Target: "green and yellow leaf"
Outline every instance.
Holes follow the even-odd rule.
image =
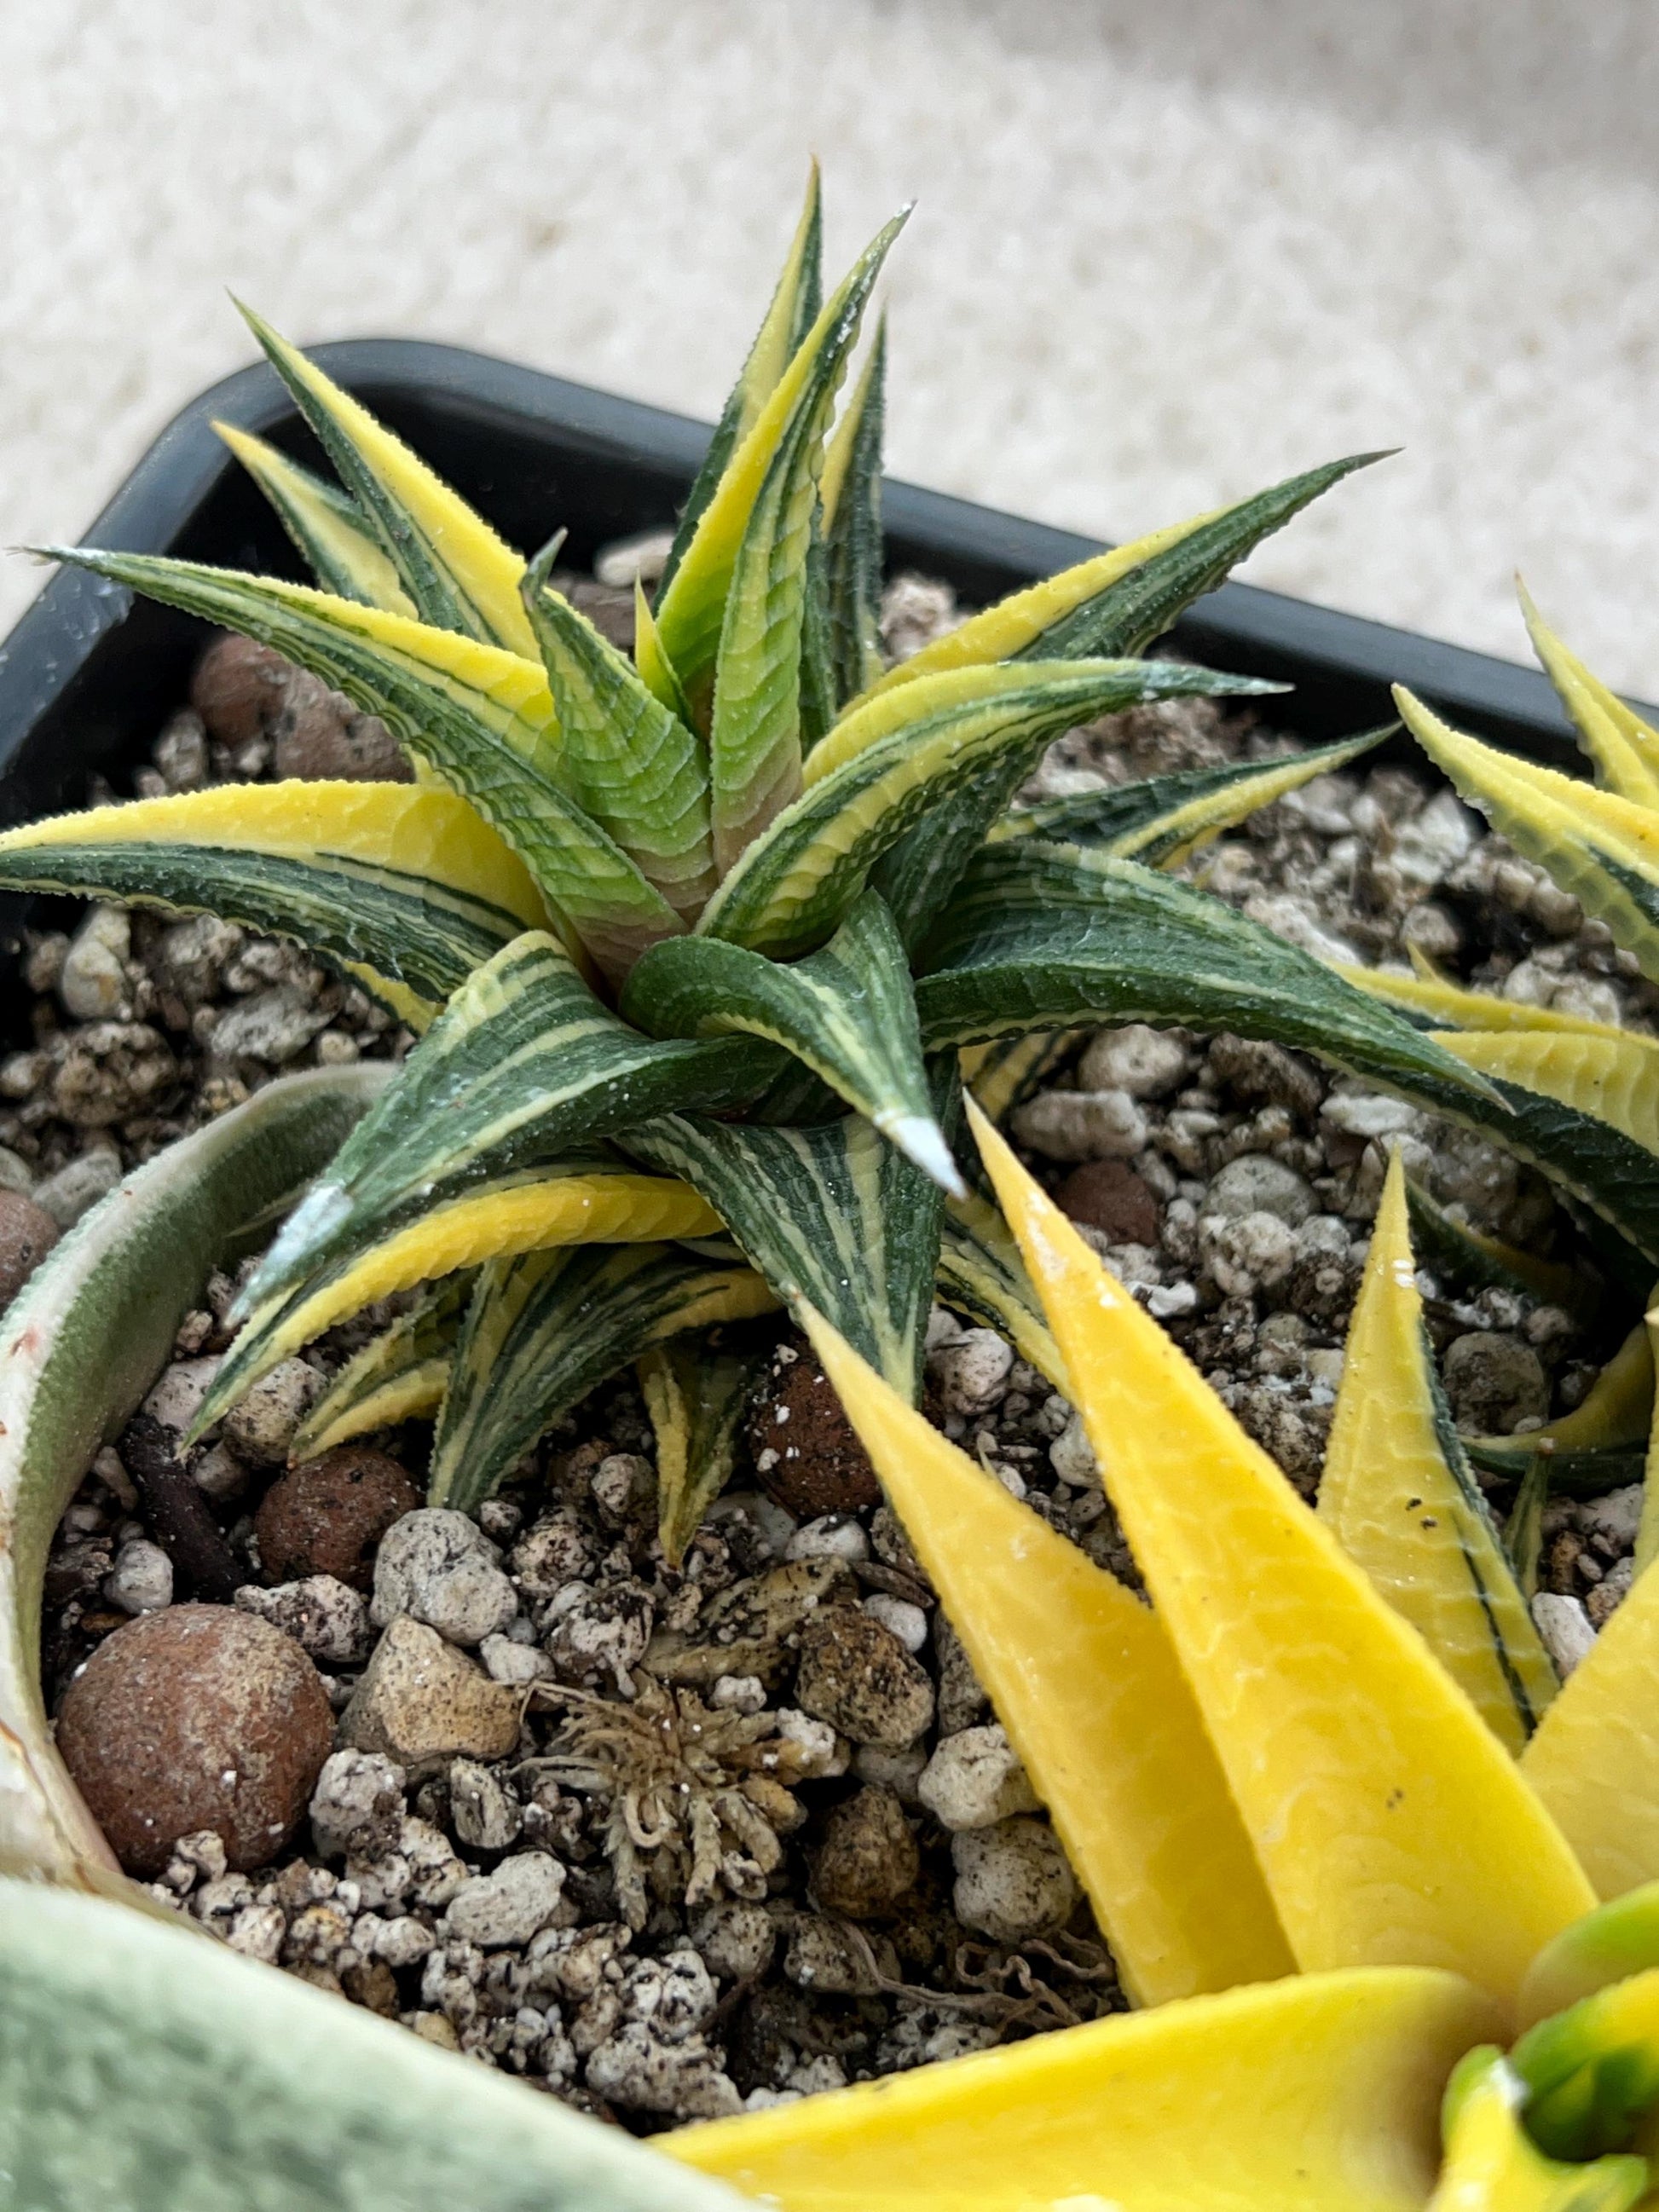
[[[485,1500],[552,1421],[593,1388],[653,1346],[686,1329],[751,1317],[776,1305],[776,1297],[751,1269],[708,1260],[674,1243],[583,1244],[573,1250],[538,1250],[492,1262],[481,1271],[454,1350],[450,1382],[434,1437],[428,1504],[470,1511]]]
[[[882,228],[816,319],[726,461],[676,566],[658,595],[654,613],[661,646],[700,715],[707,702],[734,569],[750,517],[777,454],[800,426],[830,404],[882,264],[906,218],[902,213]]]
[[[1593,675],[1546,625],[1524,585],[1517,580],[1518,594],[1533,646],[1578,732],[1582,745],[1595,764],[1598,780],[1622,798],[1647,809],[1659,808],[1659,733]]]
[[[544,933],[526,933],[468,980],[404,1063],[386,1099],[279,1235],[246,1296],[245,1310],[296,1288],[340,1255],[366,1249],[437,1201],[462,1199],[478,1182],[554,1160],[647,1114],[691,1105],[724,1109],[763,1089],[783,1056],[752,1040],[657,1042],[625,1026],[593,996],[562,948]]]
[[[638,1376],[656,1442],[659,1541],[669,1566],[678,1569],[689,1543],[732,1474],[740,1425],[763,1364],[762,1357],[710,1347],[704,1340],[676,1340],[646,1351],[636,1362]]]
[[[746,852],[706,908],[698,930],[784,958],[821,944],[855,899],[872,866],[910,829],[956,794],[990,781],[1012,791],[1053,735],[1082,720],[1154,698],[1251,693],[1253,680],[1216,675],[1188,665],[1136,661],[1022,664],[955,671],[874,699],[842,719],[813,752],[805,768],[806,790]],[[965,849],[951,863],[958,871],[969,856]]]
[[[1482,2046],[1467,2054],[1447,2092],[1446,2157],[1427,2212],[1628,2212],[1647,2191],[1648,2166],[1641,2157],[1620,2155],[1600,2158],[1590,2163],[1559,2161],[1546,2155],[1533,2141],[1522,2112],[1526,2087],[1496,2047]]]
[[[210,911],[255,929],[289,937],[345,963],[362,963],[439,1003],[520,932],[545,926],[545,908],[524,865],[465,800],[441,789],[390,783],[295,781],[270,785],[234,785],[61,815],[0,835],[0,885],[118,900],[179,912]]]
[[[866,890],[822,951],[787,966],[719,939],[693,936],[654,948],[636,967],[621,1000],[623,1017],[653,1036],[691,1037],[744,1032],[785,1047],[947,1191],[961,1192],[961,1179],[933,1114],[907,956],[880,895]]]
[[[766,401],[770,398],[817,318],[822,304],[822,214],[818,163],[811,161],[803,210],[765,318],[722,412],[684,508],[664,569],[660,589],[672,580],[733,453],[752,431]]]
[[[1563,2160],[1588,2160],[1629,2149],[1638,2133],[1650,2142],[1653,2116],[1659,2105],[1659,1971],[1648,1970],[1601,1990],[1529,2029],[1510,2051],[1508,2063],[1525,2096],[1525,2121],[1529,2134],[1545,2152]]]
[[[710,828],[708,777],[702,744],[689,728],[656,697],[629,661],[546,580],[542,556],[526,574],[525,603],[548,676],[560,730],[560,779],[586,811],[630,857],[684,922],[694,921],[717,881]]]
[[[635,579],[634,659],[639,675],[654,697],[689,729],[694,726],[692,712],[678,674],[665,653],[642,582]]]
[[[1489,2000],[1454,1975],[1391,1969],[1288,1979],[1115,2017],[757,2112],[682,2130],[659,2140],[673,2157],[785,2212],[1421,2212],[1435,2181],[1439,2095],[1455,2060],[1499,2025]]]
[[[1650,806],[1492,747],[1454,730],[1401,686],[1395,692],[1403,719],[1428,755],[1516,849],[1544,868],[1629,951],[1650,980],[1659,979],[1659,815]]]
[[[1101,848],[1118,857],[1139,859],[1146,866],[1170,866],[1212,837],[1322,775],[1335,773],[1394,733],[1396,724],[1326,746],[1265,760],[1231,762],[1051,799],[1009,811],[989,831],[990,842],[1030,836]]]
[[[1507,1750],[1518,1753],[1559,1687],[1557,1679],[1450,1416],[1427,1341],[1409,1233],[1402,1158],[1396,1151],[1390,1163],[1350,1332],[1318,1500],[1318,1514],[1387,1601],[1414,1627]]]
[[[425,622],[533,659],[535,649],[518,592],[525,563],[453,490],[398,439],[252,310],[240,307],[245,319],[396,570],[413,607]]]
[[[1410,949],[1415,973],[1409,975],[1392,969],[1373,969],[1353,963],[1331,963],[1346,979],[1419,1017],[1425,1027],[1449,1026],[1480,1031],[1534,1031],[1559,1035],[1621,1039],[1650,1050],[1659,1050],[1659,1040],[1584,1016],[1468,989],[1449,981],[1414,947]]]
[[[877,683],[882,672],[879,611],[884,568],[880,498],[886,352],[885,320],[883,317],[845,412],[828,443],[820,483],[824,577],[831,669],[836,708]]]
[[[1529,1970],[1523,1986],[1519,2017],[1523,2027],[1531,2027],[1632,1976],[1659,1966],[1659,1881],[1632,1891],[1585,1916],[1543,1948]]]
[[[1520,1462],[1540,1455],[1551,1460],[1647,1444],[1655,1409],[1655,1366],[1648,1326],[1639,1322],[1600,1372],[1584,1400],[1573,1411],[1535,1430],[1515,1435],[1474,1439],[1486,1464],[1500,1457]]]
[[[1251,549],[1342,477],[1384,455],[1370,453],[1340,459],[1302,474],[1228,508],[1210,511],[1097,555],[1058,574],[1018,592],[972,617],[886,673],[876,689],[889,690],[948,670],[1024,658],[1121,657],[1139,653],[1170,627],[1187,605],[1214,588]]]
[[[382,1298],[498,1257],[577,1243],[641,1242],[710,1233],[720,1225],[713,1210],[685,1184],[630,1171],[619,1164],[575,1159],[559,1168],[544,1166],[465,1186],[451,1197],[434,1192],[416,1218],[366,1244],[351,1246],[294,1289],[277,1291],[253,1306],[240,1334],[221,1363],[191,1430],[192,1440],[204,1432],[272,1366],[327,1329]]]
[[[1450,1968],[1510,2003],[1536,1951],[1592,1905],[1593,1893],[1561,1832],[1472,1705],[1157,1324],[1137,1306],[970,1104],[972,1127],[1064,1357],[1108,1492],[1194,1692],[1302,1971],[1389,1963]]]
[[[342,1368],[297,1429],[289,1455],[293,1462],[308,1460],[356,1436],[436,1412],[447,1386],[453,1344],[471,1291],[471,1276],[465,1271],[443,1281],[364,1346]]]
[[[1573,1267],[1547,1261],[1470,1226],[1443,1208],[1428,1192],[1407,1178],[1407,1196],[1413,1237],[1426,1264],[1438,1276],[1471,1290],[1496,1286],[1581,1314],[1593,1303],[1593,1286]]]
[[[1018,1353],[1065,1398],[1073,1397],[1070,1379],[1012,1234],[994,1205],[972,1194],[949,1200],[942,1221],[937,1289],[942,1303],[978,1323],[991,1327],[1008,1337]]]
[[[925,1569],[1085,1888],[1132,2000],[1150,2006],[1292,1972],[1291,1954],[1199,1714],[1161,1622],[1139,1600],[930,1426],[810,1306],[802,1311],[806,1329]]]
[[[1036,1091],[1089,1032],[1083,1029],[1048,1031],[1037,1030],[965,1046],[959,1052],[962,1076],[981,1109],[993,1122],[1000,1127],[1015,1108]]]
[[[322,588],[342,597],[411,616],[416,611],[404,589],[395,567],[363,522],[361,512],[347,493],[318,477],[267,441],[228,422],[215,421],[213,429],[258,484]]]

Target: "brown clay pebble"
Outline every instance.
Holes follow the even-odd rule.
[[[326,1574],[363,1591],[372,1585],[374,1550],[394,1522],[422,1505],[422,1498],[404,1468],[388,1455],[368,1447],[347,1443],[287,1470],[266,1494],[255,1516],[255,1528],[266,1581],[274,1584]]]
[[[189,699],[215,740],[238,748],[263,735],[285,703],[294,666],[270,647],[228,633],[215,640],[204,651],[192,678]]]
[[[1054,1192],[1055,1200],[1072,1219],[1094,1228],[1115,1244],[1133,1243],[1156,1247],[1161,1233],[1161,1212],[1156,1198],[1143,1177],[1121,1159],[1102,1159],[1084,1164],[1067,1175]]]
[[[292,672],[284,704],[271,725],[274,774],[280,778],[412,781],[414,773],[384,722],[376,716],[358,712],[350,701],[313,675],[296,670]]]
[[[823,1909],[859,1921],[889,1912],[914,1885],[921,1869],[918,1848],[896,1795],[884,1785],[872,1784],[832,1809],[825,1820],[821,1844],[812,1863],[812,1891]]]
[[[0,1309],[10,1304],[61,1236],[60,1226],[53,1218],[26,1195],[7,1189],[0,1189]]]
[[[297,1644],[259,1620],[227,1607],[185,1604],[134,1619],[100,1644],[68,1687],[58,1725],[58,1744],[70,1771],[122,1865],[134,1875],[150,1879],[164,1870],[178,1838],[206,1829],[220,1836],[231,1868],[244,1871],[270,1863],[296,1828],[333,1741],[334,1719],[320,1677]]]
[[[881,1493],[874,1469],[824,1372],[810,1352],[789,1342],[781,1346],[773,1366],[750,1407],[748,1437],[758,1480],[777,1503],[799,1518],[814,1518],[828,1513],[855,1511],[879,1502]]]

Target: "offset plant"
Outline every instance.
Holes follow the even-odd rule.
[[[1054,1374],[1053,1354],[994,1209],[965,1194],[951,1156],[959,1052],[974,1048],[986,1093],[1007,1097],[1054,1030],[1127,1018],[1225,1028],[1302,1047],[1413,1096],[1490,1116],[1491,1087],[1401,1015],[1159,867],[1375,738],[1018,809],[1012,802],[1051,737],[1143,700],[1249,695],[1270,687],[1139,654],[1260,539],[1359,464],[1345,459],[1099,556],[1006,599],[886,672],[876,648],[884,345],[878,333],[838,422],[834,402],[897,219],[821,305],[816,179],[780,283],[686,507],[654,605],[639,595],[634,659],[611,647],[550,583],[557,540],[526,565],[394,438],[256,317],[249,320],[339,477],[331,486],[258,440],[228,431],[318,575],[317,588],[131,554],[64,550],[59,557],[273,645],[386,718],[417,768],[417,786],[301,783],[217,790],[65,816],[0,837],[0,882],[212,912],[299,940],[344,966],[422,1034],[404,1068],[283,1230],[242,1300],[246,1325],[200,1414],[210,1424],[276,1360],[374,1298],[430,1282],[428,1300],[361,1355],[307,1425],[306,1450],[410,1412],[436,1413],[432,1498],[475,1507],[560,1412],[636,1358],[663,1442],[665,1542],[676,1557],[725,1471],[744,1367],[680,1359],[672,1342],[692,1328],[810,1302],[908,1398],[916,1394],[926,1311],[936,1293],[1009,1329]]]
[[[1153,1602],[1146,1606],[936,1431],[816,1311],[805,1323],[1091,1900],[1139,2012],[635,2145],[353,2009],[111,1902],[0,1881],[0,2114],[9,2166],[29,2203],[224,2202],[257,2170],[273,2212],[301,2212],[326,2179],[336,2201],[433,2212],[462,2197],[481,2212],[642,2212],[760,2201],[795,2212],[881,2204],[920,2212],[1053,2212],[1102,2203],[1158,2212],[1625,2212],[1647,2197],[1659,2107],[1659,1579],[1643,1578],[1559,1692],[1517,1629],[1513,1577],[1437,1413],[1422,1348],[1402,1176],[1392,1170],[1356,1321],[1321,1512],[1311,1511],[972,1109],[976,1136]],[[56,1310],[76,1268],[53,1259],[56,1283],[21,1301]]]

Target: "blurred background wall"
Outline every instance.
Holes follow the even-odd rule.
[[[1659,697],[1659,52],[1650,0],[11,0],[0,16],[0,526],[4,541],[77,532],[149,438],[200,385],[250,357],[228,286],[301,341],[368,332],[427,335],[472,344],[690,412],[713,414],[757,320],[793,216],[809,149],[824,161],[832,258],[842,262],[897,201],[921,203],[895,260],[890,462],[898,474],[1093,532],[1120,537],[1236,496],[1334,452],[1400,444],[1404,454],[1334,494],[1252,562],[1251,578],[1521,658],[1509,577],[1519,564],[1549,614],[1612,681]],[[13,617],[39,579],[15,558],[0,574],[0,622]]]

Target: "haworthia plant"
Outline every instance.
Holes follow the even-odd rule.
[[[687,506],[653,601],[640,591],[631,662],[553,586],[556,538],[527,562],[362,405],[256,315],[248,321],[324,453],[332,483],[256,439],[227,432],[317,577],[313,586],[125,551],[72,549],[60,556],[154,599],[268,642],[384,718],[423,779],[416,787],[304,784],[204,793],[64,817],[0,837],[0,883],[221,913],[291,937],[360,975],[420,1036],[396,1078],[278,1236],[237,1310],[245,1328],[202,1414],[215,1419],[276,1359],[373,1298],[478,1269],[465,1322],[395,1328],[343,1378],[307,1441],[351,1433],[374,1413],[437,1412],[439,1492],[477,1503],[550,1419],[578,1374],[598,1382],[639,1356],[659,1326],[643,1282],[615,1286],[610,1327],[573,1367],[527,1353],[490,1382],[502,1300],[537,1273],[574,1283],[577,1248],[665,1247],[723,1223],[774,1298],[823,1313],[907,1395],[917,1389],[924,1320],[934,1291],[1000,1317],[1050,1377],[1063,1370],[993,1212],[941,1218],[964,1188],[952,1148],[953,1069],[963,1045],[997,1055],[969,1073],[1006,1107],[1075,1024],[1113,1018],[1207,1025],[1304,1047],[1376,1081],[1494,1111],[1494,1085],[1419,1026],[1212,899],[1154,871],[1311,776],[1358,758],[1376,735],[1020,811],[1009,809],[1048,739],[1081,720],[1159,700],[1251,696],[1273,686],[1143,654],[1241,558],[1371,456],[1339,459],[1018,590],[896,668],[883,667],[878,623],[885,330],[861,337],[901,217],[882,228],[838,286],[821,280],[822,210],[815,174],[779,281]]]

